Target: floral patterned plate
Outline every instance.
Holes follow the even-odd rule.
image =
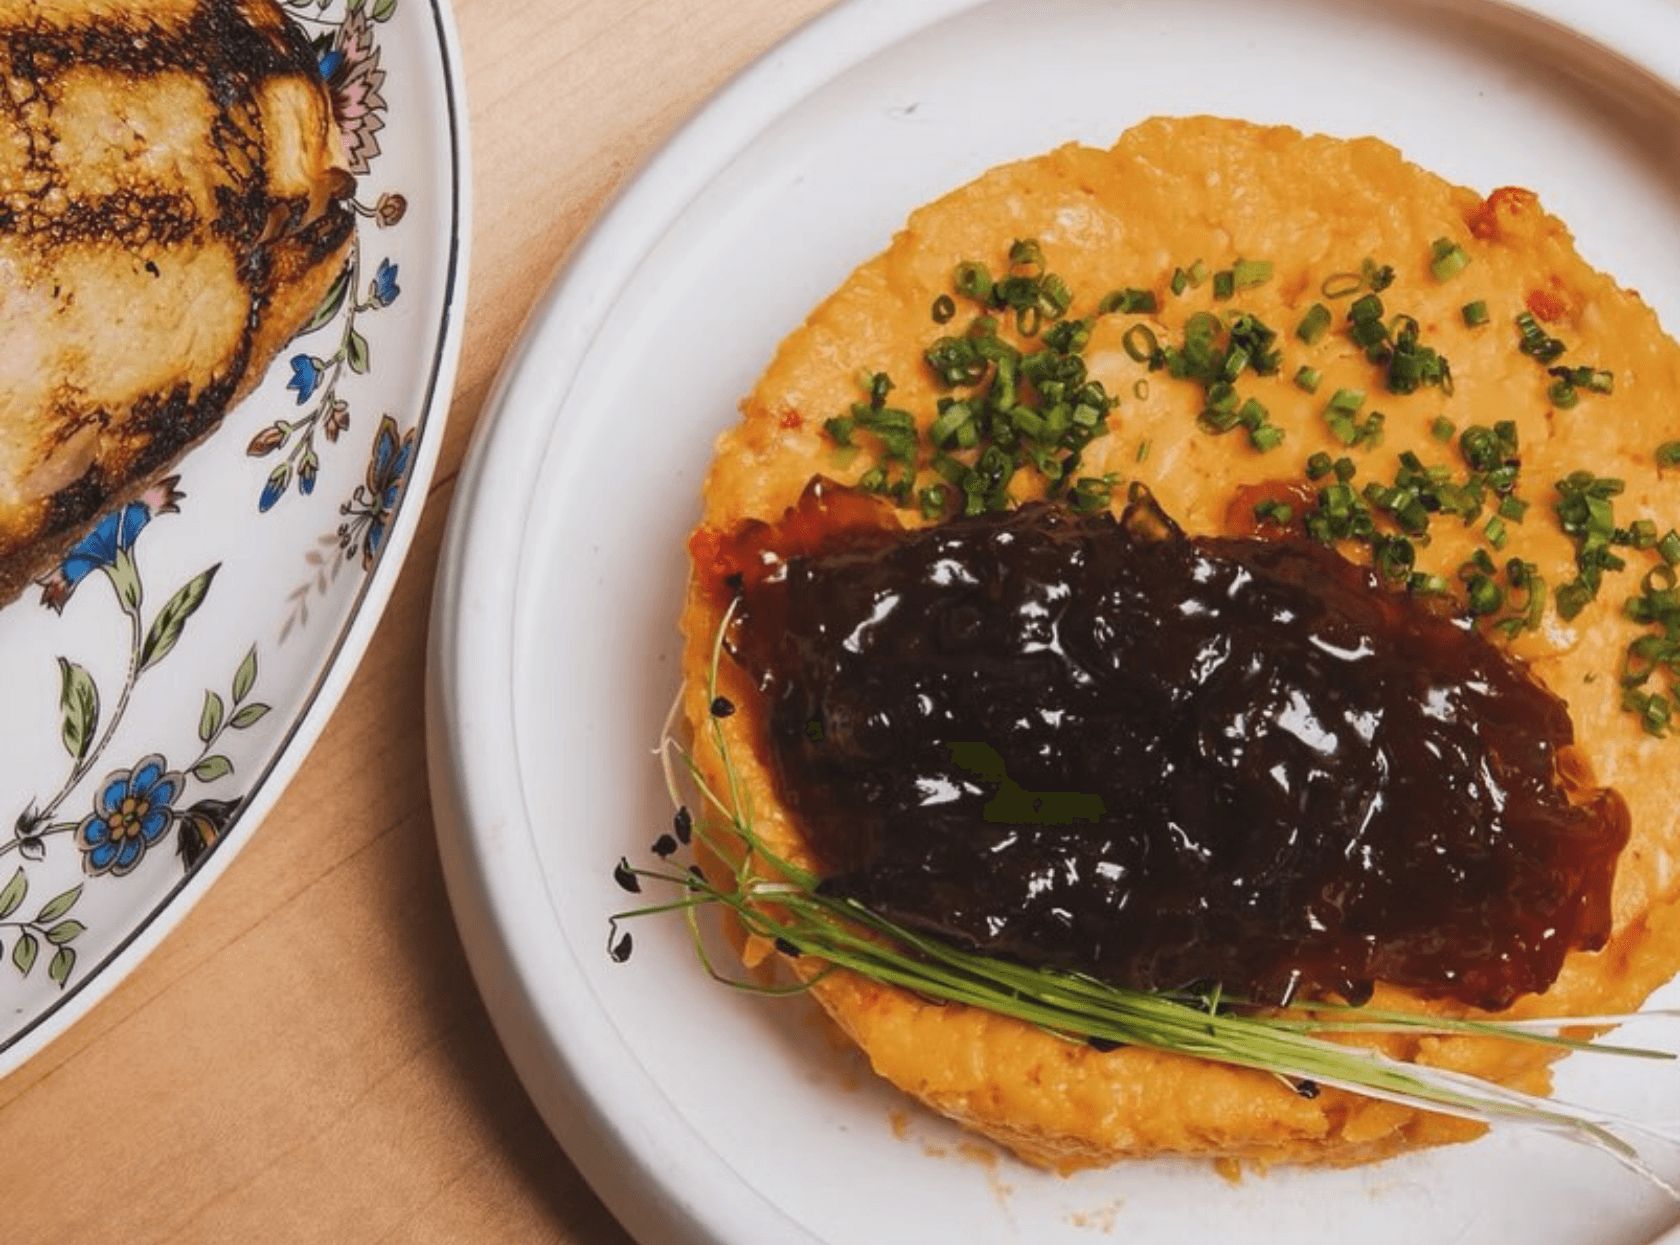
[[[306,754],[368,642],[415,527],[442,434],[457,356],[464,294],[467,178],[458,52],[446,0],[282,0],[315,44],[356,177],[357,240],[344,274],[253,395],[165,481],[110,514],[32,591],[0,611],[0,1073],[13,1069],[87,1009],[146,954],[229,862]]]

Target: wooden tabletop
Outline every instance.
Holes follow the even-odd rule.
[[[447,908],[427,794],[422,688],[429,599],[456,475],[497,367],[525,312],[615,187],[721,84],[829,0],[454,0],[465,66],[473,165],[474,224],[464,350],[442,457],[416,541],[371,648],[334,717],[282,801],[177,930],[85,1019],[0,1084],[0,1241],[47,1245],[315,1242],[560,1242],[601,1245],[628,1241],[545,1129],[501,1050],[476,991]]]

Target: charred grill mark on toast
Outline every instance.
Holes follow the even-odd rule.
[[[28,237],[42,248],[56,248],[107,240],[135,250],[151,246],[166,248],[189,242],[198,236],[203,223],[195,206],[186,194],[127,189],[87,199],[70,199],[57,214],[36,207],[23,217],[0,207],[0,231],[19,237]]]
[[[185,69],[210,82],[229,82],[240,76],[252,81],[297,73],[300,65],[313,63],[313,54],[302,32],[289,22],[261,30],[247,18],[248,0],[201,0],[195,11],[170,27],[140,15],[141,9],[121,15],[107,11],[91,15],[87,24],[54,25],[41,20],[30,22],[0,18],[0,37],[8,42],[7,69],[18,80],[40,83],[76,66],[115,70],[129,80]]]

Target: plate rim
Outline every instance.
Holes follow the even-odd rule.
[[[0,1081],[23,1068],[98,1006],[152,954],[224,874],[281,799],[317,742],[367,653],[415,539],[448,424],[463,335],[471,235],[471,158],[468,143],[465,85],[458,30],[450,0],[426,0],[440,57],[442,93],[451,155],[447,217],[452,222],[438,322],[441,330],[417,412],[414,462],[393,513],[385,543],[351,604],[346,623],[325,656],[312,690],[254,779],[229,830],[196,867],[176,881],[93,969],[24,1025],[0,1041]]]
[[[504,466],[572,454],[563,417],[572,385],[610,311],[643,260],[701,191],[764,130],[864,59],[943,20],[997,0],[840,0],[770,46],[707,99],[612,194],[536,300],[498,371],[472,435],[449,517],[433,594],[426,685],[428,775],[446,888],[473,976],[504,1049],[541,1116],[595,1192],[637,1241],[705,1245],[776,1240],[827,1244],[776,1207],[710,1149],[675,1179],[665,1126],[690,1127],[661,1094],[613,1080],[618,1101],[631,1094],[642,1111],[635,1133],[587,1087],[581,1055],[592,1056],[591,1071],[643,1071],[619,1047],[606,1017],[581,1006],[566,1013],[564,1028],[546,1023],[542,994],[565,994],[571,1003],[594,1001],[569,942],[535,956],[517,935],[509,914],[555,907],[534,855],[510,859],[534,833],[524,810],[511,694],[499,714],[484,685],[486,643],[497,638],[497,688],[514,689],[512,629],[521,594],[516,549],[535,497],[537,478],[516,473],[517,491],[499,481]],[[1639,37],[1646,16],[1680,30],[1680,10],[1668,0],[1625,0],[1597,8],[1577,0],[1406,0],[1412,9],[1510,14],[1589,43],[1629,63],[1680,98],[1680,45],[1651,47]],[[476,556],[480,548],[501,550],[500,557]]]

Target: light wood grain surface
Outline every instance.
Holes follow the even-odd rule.
[[[474,222],[464,352],[441,460],[415,544],[367,658],[297,779],[222,878],[153,955],[66,1035],[0,1083],[0,1242],[34,1245],[170,1242],[556,1242],[621,1245],[628,1239],[585,1185],[527,1100],[489,1025],[448,913],[427,797],[422,683],[429,599],[456,474],[498,365],[527,309],[616,186],[724,81],[829,2],[816,0],[457,0],[473,156]]]

